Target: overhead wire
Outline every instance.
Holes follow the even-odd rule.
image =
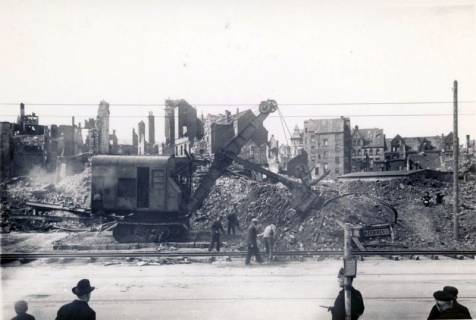
[[[453,113],[423,113],[419,114],[314,114],[292,115],[286,115],[285,118],[338,118],[342,116],[351,118],[368,117],[446,117],[453,116]],[[148,115],[110,115],[109,118],[146,118]],[[71,118],[71,115],[45,114],[38,115],[38,116],[50,118]],[[476,113],[459,113],[458,116],[472,116],[476,115]],[[17,117],[19,114],[0,114],[0,116],[11,117]],[[86,115],[81,115],[75,114],[74,116],[78,118],[84,117],[86,118],[92,116],[90,114]],[[271,115],[267,118],[280,118],[280,115]],[[165,116],[159,115],[154,115],[155,118],[165,118]]]
[[[372,101],[340,102],[324,102],[302,103],[279,103],[280,106],[346,106],[379,105],[420,105],[443,104],[450,104],[454,101],[438,101]],[[9,106],[16,106],[22,103],[31,106],[50,106],[54,107],[59,106],[98,106],[98,103],[49,103],[23,102],[0,102],[0,105]],[[168,105],[160,101],[159,103],[107,103],[111,106],[120,107],[155,107],[160,106],[164,107]],[[222,107],[245,106],[256,105],[256,103],[193,103],[192,106],[203,107]],[[476,103],[476,100],[462,100],[457,102],[460,104],[467,104]]]

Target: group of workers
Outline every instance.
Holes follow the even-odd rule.
[[[258,263],[263,263],[258,244],[258,238],[262,238],[265,248],[266,258],[269,263],[273,260],[273,250],[276,233],[276,226],[272,224],[267,225],[262,233],[258,233],[258,219],[253,218],[247,232],[247,255],[244,264],[249,265],[253,256]],[[211,241],[208,250],[212,251],[215,247],[218,252],[221,246],[220,235],[225,233],[221,217],[217,217],[211,226]],[[236,235],[236,229],[241,230],[237,214],[237,206],[235,203],[230,213],[226,216],[228,223],[227,230],[229,235]]]
[[[432,202],[432,197],[431,197],[429,192],[428,191],[424,193],[423,200],[423,205],[426,207],[430,207]],[[434,204],[440,205],[444,203],[444,195],[440,192],[436,192],[434,202],[436,203]]]

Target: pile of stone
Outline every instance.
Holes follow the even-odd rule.
[[[394,217],[392,212],[372,199],[360,199],[356,197],[343,198],[333,201],[321,210],[316,210],[304,215],[298,213],[290,206],[292,195],[284,185],[265,182],[252,181],[244,178],[228,177],[222,177],[217,182],[210,195],[205,201],[194,222],[194,227],[200,229],[207,229],[215,218],[222,217],[226,226],[226,216],[231,210],[235,203],[242,232],[241,242],[234,244],[243,248],[247,229],[252,218],[258,218],[262,229],[271,222],[278,227],[276,246],[281,250],[291,250],[338,249],[342,247],[343,241],[343,230],[336,221],[351,222],[355,225],[360,225],[386,223],[393,221]],[[337,192],[320,195],[328,200],[336,196]],[[355,211],[348,210],[355,207]]]
[[[90,208],[90,202],[91,170],[88,168],[78,174],[66,177],[61,181],[55,184],[54,181],[54,175],[44,176],[46,175],[31,175],[27,177],[22,177],[15,180],[7,186],[8,197],[12,207],[23,208],[26,201],[34,201],[38,202],[58,205],[69,208]]]

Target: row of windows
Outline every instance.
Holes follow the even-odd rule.
[[[365,155],[370,154],[368,155],[373,155],[373,154],[377,155],[381,154],[381,153],[383,149],[375,149],[375,152],[374,149],[365,149],[363,153]],[[360,150],[352,150],[352,155],[362,155],[362,149],[358,149]]]

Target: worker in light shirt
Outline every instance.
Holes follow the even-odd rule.
[[[272,262],[272,257],[274,242],[276,234],[276,226],[273,224],[269,224],[269,225],[265,227],[264,232],[258,235],[263,238],[265,246],[266,256],[268,260],[268,262]]]

